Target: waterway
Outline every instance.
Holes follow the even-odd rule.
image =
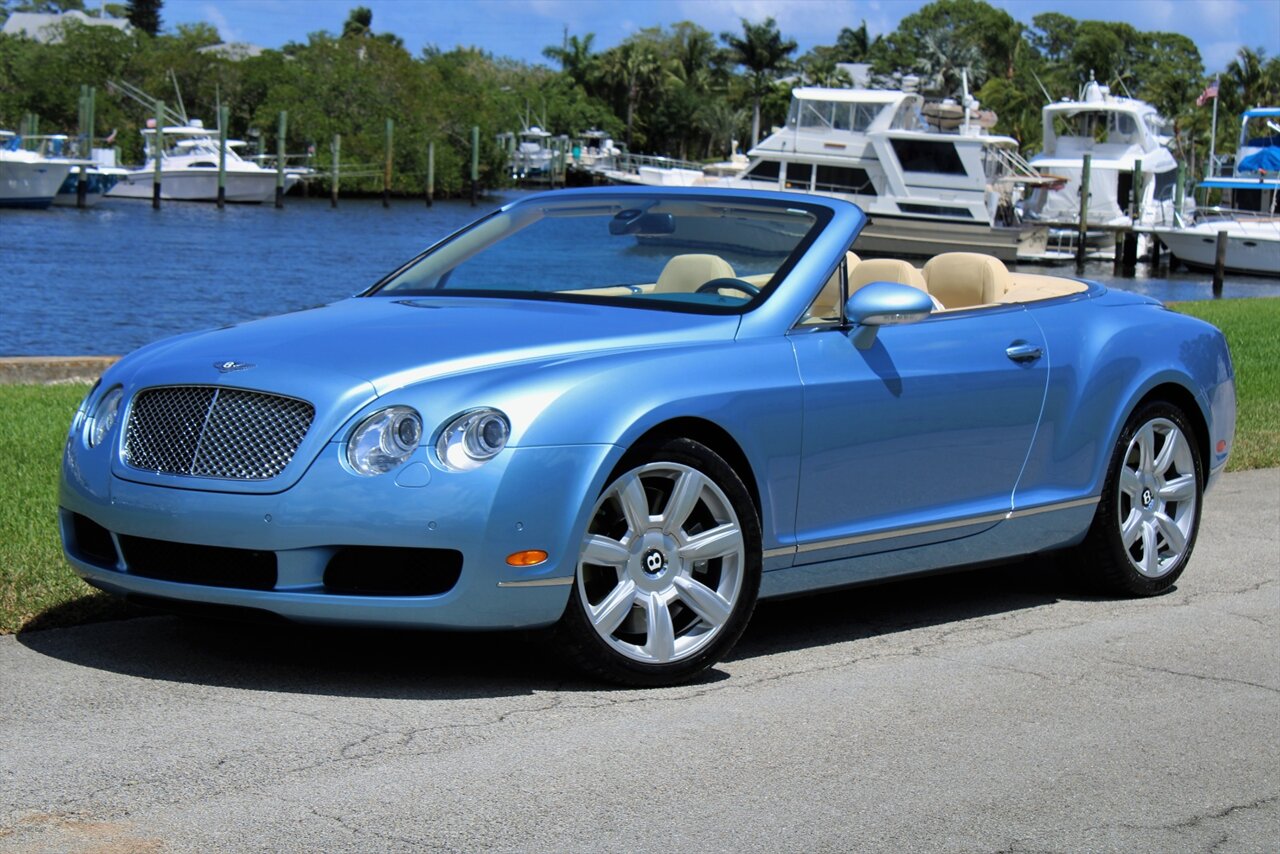
[[[438,202],[429,209],[422,201],[398,200],[385,210],[377,200],[342,200],[336,210],[325,200],[288,197],[285,208],[169,203],[156,212],[146,202],[107,200],[93,209],[52,208],[45,211],[0,210],[0,355],[104,355],[124,353],[164,336],[322,304],[359,292],[431,244],[519,193],[488,196],[475,209],[466,202]],[[1116,288],[1148,294],[1166,301],[1212,299],[1208,273],[1151,271],[1140,263],[1135,279],[1114,277],[1111,262],[1090,262],[1084,275]],[[1227,298],[1280,296],[1280,280],[1229,275],[1222,294]],[[1072,265],[1055,268],[1027,267],[1029,271],[1073,275]]]

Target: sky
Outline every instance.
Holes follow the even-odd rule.
[[[865,19],[871,36],[893,32],[901,18],[925,5],[928,0],[165,0],[161,19],[166,30],[183,23],[205,22],[216,26],[225,41],[243,41],[275,49],[290,41],[305,41],[309,33],[321,30],[339,33],[350,9],[362,4],[373,11],[373,32],[393,32],[415,56],[427,44],[446,49],[473,45],[493,54],[531,62],[544,62],[542,48],[561,44],[567,27],[569,35],[595,34],[595,50],[610,48],[641,28],[690,20],[715,33],[740,30],[740,21],[774,17],[783,35],[798,42],[797,56],[816,45],[833,44],[841,26],[856,27]],[[1057,11],[1081,20],[1094,19],[1126,22],[1143,31],[1171,31],[1189,36],[1197,45],[1208,72],[1223,69],[1241,47],[1263,48],[1268,56],[1280,55],[1280,0],[988,0],[1026,25],[1040,12]]]

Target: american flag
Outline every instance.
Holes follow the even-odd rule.
[[[1218,79],[1216,79],[1205,88],[1201,95],[1197,99],[1197,106],[1203,106],[1208,100],[1217,98],[1219,89]]]

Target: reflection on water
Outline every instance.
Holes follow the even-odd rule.
[[[473,209],[467,202],[439,202],[432,208],[405,199],[384,210],[378,201],[343,200],[335,211],[325,201],[289,198],[284,211],[268,206],[230,206],[220,212],[214,205],[170,203],[155,212],[148,203],[111,199],[90,210],[0,211],[0,355],[122,354],[161,337],[329,302],[364,289],[432,243],[517,194],[492,196]],[[1209,274],[1182,272],[1151,278],[1142,264],[1135,279],[1115,279],[1110,262],[1093,262],[1084,275],[1109,285],[1169,300],[1211,299]],[[1280,281],[1230,275],[1223,296],[1280,296]],[[1057,268],[1025,267],[1026,271],[1074,274],[1072,265]]]

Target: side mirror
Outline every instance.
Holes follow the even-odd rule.
[[[857,290],[845,303],[845,319],[855,327],[853,342],[858,349],[868,349],[874,343],[879,327],[915,323],[927,318],[933,309],[932,299],[925,291],[906,285],[888,282],[873,282]]]

